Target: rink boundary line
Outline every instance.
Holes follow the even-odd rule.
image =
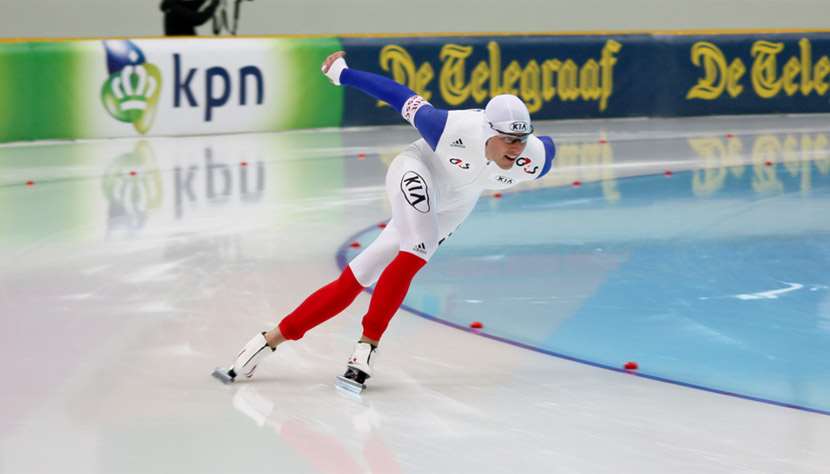
[[[214,36],[180,36],[172,37],[159,35],[80,37],[20,37],[0,38],[0,44],[8,44],[32,42],[47,43],[117,40],[170,40],[183,39],[192,40],[241,39],[245,40],[256,39],[312,39],[329,38],[333,39],[346,38],[418,38],[433,37],[437,38],[450,37],[527,37],[550,36],[600,36],[633,35],[682,36],[717,35],[742,35],[830,33],[830,29],[812,28],[738,28],[734,29],[689,29],[667,30],[581,30],[550,32],[420,32],[398,33],[354,33],[332,34],[297,34]]]
[[[538,347],[490,334],[442,319],[438,317],[402,304],[400,308],[422,318],[448,326],[473,335],[483,337],[506,344],[557,358],[623,374],[707,392],[784,408],[823,415],[830,416],[830,411],[752,396],[658,376],[645,374],[576,357]],[[350,236],[339,248],[335,257],[339,270],[343,271],[348,264],[346,256],[352,242],[357,241],[359,237],[377,228],[377,224],[373,224]],[[626,179],[638,177],[651,176],[651,174],[645,174],[636,176],[622,177],[617,179]],[[373,287],[363,289],[367,294],[373,295]],[[518,192],[534,191],[531,189]]]

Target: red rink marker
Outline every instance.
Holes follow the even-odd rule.
[[[361,246],[361,244],[359,242],[355,241],[350,244],[351,249],[352,248],[360,248]]]
[[[625,362],[624,369],[630,371],[634,371],[638,369],[638,365],[637,363],[633,361]]]
[[[765,161],[765,165],[768,166],[772,166],[773,164],[774,163],[770,160],[766,160],[768,161]]]
[[[357,154],[358,161],[359,160],[365,160],[366,156],[366,154],[362,152],[361,152]]]
[[[137,172],[135,171],[130,171],[130,176],[134,176],[133,177],[137,175]]]
[[[494,193],[492,197],[496,199],[499,199],[503,197],[502,193],[497,192],[495,193]]]
[[[669,177],[671,177],[673,175],[672,171],[668,170],[667,169],[664,173],[664,176]]]
[[[385,223],[381,223],[376,226],[381,229],[385,229],[387,226],[387,224]]]
[[[240,164],[241,167],[245,167],[249,165],[248,164],[246,161],[242,161]]]
[[[727,133],[726,136],[726,138],[734,138],[735,136],[735,135],[731,133]]]
[[[30,180],[26,182],[26,186],[30,187],[34,186],[35,182]]]
[[[601,144],[607,144],[608,142],[608,140],[604,138],[600,138],[602,139],[599,139],[598,143]]]
[[[580,187],[582,183],[578,180],[574,181],[573,180],[572,186],[575,187]]]
[[[483,324],[481,322],[475,321],[473,322],[471,322],[469,326],[473,329],[481,329],[483,328]]]

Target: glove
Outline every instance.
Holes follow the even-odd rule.
[[[335,59],[326,70],[326,63],[324,63],[320,70],[325,74],[334,85],[341,86],[340,79],[342,71],[348,68],[348,66],[345,60],[342,56]]]

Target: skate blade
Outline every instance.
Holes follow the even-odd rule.
[[[224,384],[230,384],[235,380],[228,373],[227,369],[219,368],[215,368],[213,372],[212,371],[212,376],[218,379]]]
[[[337,376],[336,382],[335,384],[337,388],[356,395],[360,395],[366,389],[366,385],[358,383],[350,379],[346,378],[342,376]]]

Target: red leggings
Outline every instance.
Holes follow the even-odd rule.
[[[363,336],[371,340],[380,340],[390,321],[402,303],[414,276],[427,263],[424,259],[407,252],[400,252],[382,272],[370,302],[369,310],[363,318]],[[307,331],[340,313],[350,305],[363,288],[353,275],[351,268],[347,266],[338,279],[319,289],[312,294],[280,322],[279,328],[285,339],[294,340],[302,338]]]

